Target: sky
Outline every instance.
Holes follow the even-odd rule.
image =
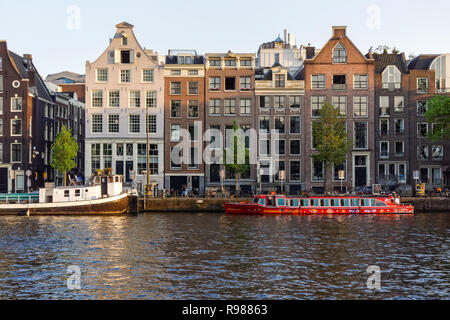
[[[199,54],[231,51],[236,52],[257,52],[260,44],[273,40],[286,29],[295,34],[298,45],[309,44],[321,48],[331,36],[331,26],[336,25],[347,25],[347,35],[364,54],[371,48],[383,45],[394,47],[407,54],[436,53],[450,53],[450,20],[448,16],[450,9],[450,0],[344,0],[340,1],[320,0],[237,0],[217,1],[193,0],[147,1],[129,0],[125,1],[109,0],[30,0],[14,1],[0,0],[0,12],[5,12],[0,20],[0,40],[6,40],[10,50],[19,54],[30,53],[41,76],[67,70],[84,74],[85,62],[94,60],[103,53],[115,31],[115,24],[126,21],[135,26],[134,31],[140,44],[148,49],[153,49],[162,54],[167,54],[168,49],[196,49]]]

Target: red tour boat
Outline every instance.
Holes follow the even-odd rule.
[[[252,203],[235,203],[229,202],[224,205],[227,214],[249,214],[253,215],[270,214],[414,214],[414,206],[407,204],[397,204],[392,196],[319,196],[297,197],[290,197],[283,195],[259,195],[254,197]]]

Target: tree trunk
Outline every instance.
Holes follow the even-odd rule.
[[[66,178],[67,180],[67,175],[65,170],[64,172],[64,187],[67,186],[67,181]]]
[[[328,165],[325,161],[324,166],[324,193],[327,194],[330,190],[329,191],[328,178]]]

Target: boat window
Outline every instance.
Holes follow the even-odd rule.
[[[340,205],[340,199],[331,199],[331,206],[335,207],[339,207]]]
[[[258,203],[259,199],[258,198],[254,198],[252,202],[253,203]]]
[[[265,207],[266,205],[266,199],[262,198],[258,200],[260,201],[257,203],[261,206]]]
[[[85,193],[88,193],[90,191],[87,189],[86,188]]]
[[[114,178],[112,177],[110,177],[109,180],[110,183],[113,183],[114,182]]]
[[[116,176],[115,178],[115,182],[119,182],[119,177]]]
[[[277,198],[277,206],[285,206],[285,199],[283,198]]]
[[[299,200],[297,199],[291,199],[290,202],[290,207],[299,207]]]
[[[370,205],[370,199],[361,199],[361,207],[369,207]]]
[[[320,206],[319,201],[319,199],[312,199],[312,206],[315,207],[319,207]]]
[[[300,206],[305,207],[309,207],[309,200],[307,199],[302,199],[301,201],[302,205]]]
[[[64,193],[64,197],[68,198],[70,195],[70,190],[65,190]]]
[[[350,205],[350,200],[348,199],[342,199],[342,204],[343,202],[342,206],[345,207],[349,207]]]
[[[359,207],[359,199],[351,199],[351,206],[354,207]]]
[[[380,207],[386,207],[387,205],[387,204],[379,200],[373,200],[375,201],[375,205],[373,206]]]
[[[324,207],[328,207],[329,205],[329,199],[321,199],[320,202],[320,206]]]
[[[78,197],[81,195],[81,190],[80,189],[76,189],[75,192],[75,196]]]
[[[274,206],[273,198],[272,197],[268,197],[267,201],[268,199],[268,201],[267,205],[270,206]]]

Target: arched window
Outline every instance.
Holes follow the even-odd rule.
[[[336,46],[333,51],[333,63],[347,63],[347,51],[345,47],[339,42]]]
[[[128,46],[128,40],[127,36],[125,32],[122,32],[122,45],[126,46],[127,44]]]
[[[386,67],[382,74],[382,81],[383,89],[400,89],[401,87],[401,73],[395,66],[391,65]]]

